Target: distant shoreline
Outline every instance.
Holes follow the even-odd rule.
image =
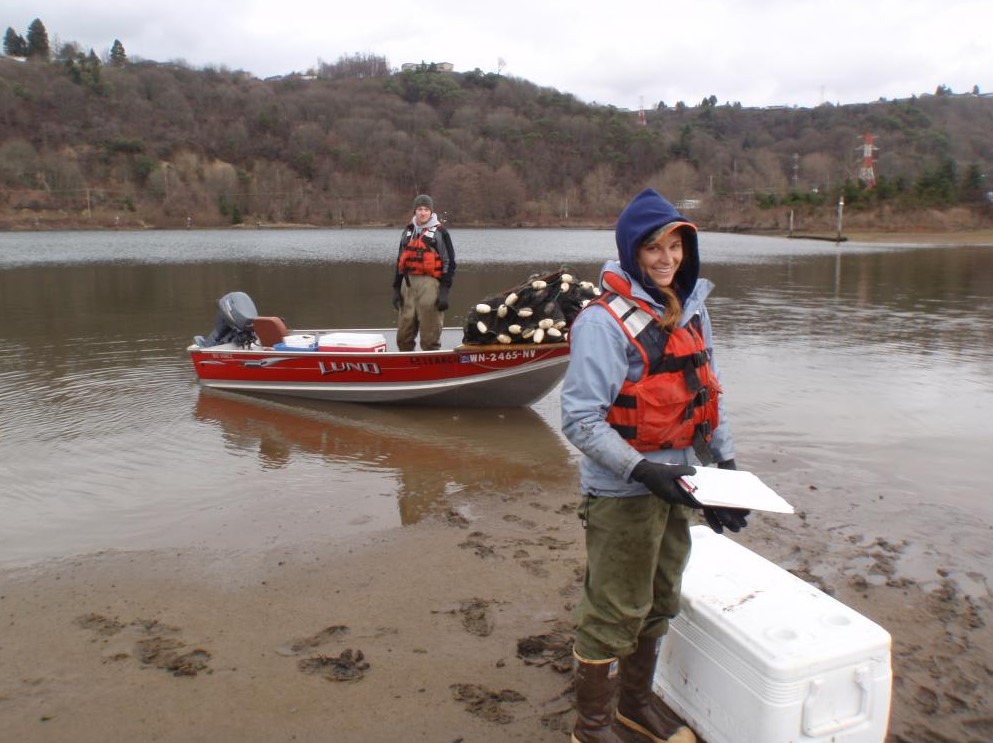
[[[884,243],[920,245],[958,245],[993,246],[993,228],[981,229],[939,230],[932,229],[912,230],[874,230],[860,229],[842,232],[842,239],[831,233],[794,233],[790,235],[780,230],[736,228],[712,230],[701,227],[701,232],[713,232],[770,237],[790,237],[796,240],[819,240],[835,242]],[[255,225],[236,225],[193,227],[166,227],[134,225],[116,227],[103,225],[65,224],[44,224],[37,226],[0,223],[0,232],[134,232],[157,231],[180,232],[189,229],[197,231],[240,230],[331,230],[346,229],[353,230],[402,229],[396,224],[338,226],[294,223],[278,223]],[[452,229],[489,230],[494,229],[561,230],[613,230],[613,224],[535,224],[500,225],[460,224],[452,225]]]
[[[898,230],[860,228],[842,231],[842,240],[838,241],[835,232],[796,232],[790,235],[784,230],[742,227],[726,229],[709,229],[701,226],[701,231],[719,233],[843,242],[931,245],[993,246],[993,228]],[[19,222],[6,222],[0,219],[0,232],[98,231],[111,232],[167,231],[276,230],[403,229],[401,224],[324,225],[304,223],[266,223],[230,225],[178,226],[156,226],[144,224],[111,225],[80,222],[45,222],[35,225]],[[613,230],[613,224],[591,222],[582,224],[529,224],[521,223],[505,225],[452,223],[451,229],[502,229]]]

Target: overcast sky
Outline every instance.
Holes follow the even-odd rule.
[[[499,72],[570,93],[581,100],[632,109],[682,101],[691,106],[714,94],[720,103],[739,102],[745,106],[842,104],[911,97],[946,85],[954,92],[993,92],[993,4],[988,0],[667,0],[609,0],[605,2],[550,0],[507,0],[491,3],[457,0],[418,3],[395,0],[171,0],[165,3],[142,0],[5,0],[0,7],[0,30],[10,27],[25,37],[31,20],[41,18],[52,44],[74,41],[102,56],[118,38],[129,57],[244,70],[260,77],[300,72],[355,54],[382,56],[395,68],[406,62],[451,62],[457,71]]]

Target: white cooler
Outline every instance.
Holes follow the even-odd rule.
[[[681,611],[662,642],[654,689],[708,743],[881,743],[886,737],[891,695],[890,634],[880,626],[802,580],[728,538],[715,534],[706,526],[694,526],[691,557],[683,580]]]
[[[318,351],[354,352],[358,353],[367,352],[386,352],[386,337],[382,334],[370,333],[335,332],[333,333],[321,334],[318,338]]]

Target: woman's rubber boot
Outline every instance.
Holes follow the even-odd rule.
[[[601,661],[588,661],[573,653],[578,663],[575,673],[575,692],[578,717],[571,738],[572,743],[625,743],[615,731],[612,710],[613,699],[618,683],[616,659]]]
[[[697,739],[693,732],[672,715],[652,690],[655,668],[658,656],[658,641],[654,638],[642,637],[634,652],[620,661],[620,695],[616,715],[619,723],[646,736],[655,743],[695,743]]]

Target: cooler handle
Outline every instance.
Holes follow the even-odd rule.
[[[860,666],[855,670],[854,677],[855,683],[860,687],[860,702],[858,712],[847,718],[829,721],[818,725],[813,722],[814,706],[823,685],[822,680],[815,680],[810,683],[809,693],[803,704],[803,718],[802,729],[805,736],[812,738],[818,738],[836,733],[868,720],[870,711],[869,670],[867,666]]]

